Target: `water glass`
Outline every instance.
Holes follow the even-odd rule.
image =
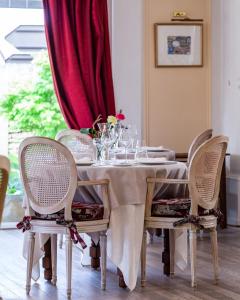
[[[146,159],[148,158],[148,154],[145,142],[144,140],[137,140],[136,145],[135,159],[137,160],[140,159]]]

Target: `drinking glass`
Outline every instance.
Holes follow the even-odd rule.
[[[100,137],[108,130],[109,126],[109,124],[107,123],[97,123],[97,125],[99,129],[100,133]]]
[[[136,148],[136,144],[138,139],[138,131],[136,125],[129,125],[127,126],[129,134],[129,135],[131,138],[131,145],[132,149]]]
[[[131,138],[129,134],[128,129],[124,129],[122,133],[119,141],[120,145],[124,147],[125,153],[125,159],[127,162],[127,150],[128,148],[131,144]]]
[[[137,160],[140,159],[144,159],[148,158],[148,154],[145,142],[144,140],[137,140],[136,145],[135,159]]]
[[[104,146],[102,142],[101,138],[94,138],[93,140],[93,144],[95,145],[97,153],[96,154],[97,160],[103,160],[103,150]]]

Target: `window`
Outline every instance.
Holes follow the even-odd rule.
[[[0,0],[0,8],[21,8],[38,9],[42,9],[42,0]]]

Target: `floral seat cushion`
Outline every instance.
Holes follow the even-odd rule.
[[[173,217],[183,217],[189,214],[189,212],[191,204],[191,200],[186,198],[175,198],[173,199],[162,199],[154,200],[152,204],[152,211],[151,215],[156,217],[160,216]]]
[[[162,199],[154,200],[152,203],[152,207],[151,214],[152,216],[161,217],[184,217],[189,215],[189,213],[191,205],[191,199],[187,198],[176,198],[172,199]],[[211,212],[199,206],[198,209],[198,213],[200,216],[207,215]]]
[[[104,210],[104,206],[101,204],[97,204],[77,203],[77,202],[72,204],[72,213],[73,221],[79,222],[80,221],[88,221],[99,220],[103,219]],[[47,220],[54,220],[58,219],[63,220],[64,218],[64,210],[62,210],[58,212],[53,214],[40,214],[35,212],[36,219],[37,218]]]

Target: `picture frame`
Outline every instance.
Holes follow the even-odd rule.
[[[157,68],[162,67],[203,67],[203,23],[154,23],[155,31],[155,65]]]

